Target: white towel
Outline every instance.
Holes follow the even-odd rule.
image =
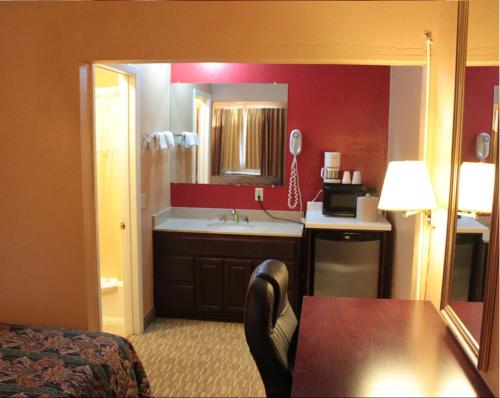
[[[165,138],[162,139],[163,134],[160,132],[153,132],[152,135],[153,139],[154,147],[155,150],[159,149],[163,149],[165,147],[162,147],[162,142],[165,146],[166,143]]]
[[[167,143],[167,147],[169,148],[171,148],[175,147],[175,142],[173,133],[170,131],[166,131],[162,133],[166,136],[165,137]]]
[[[168,147],[168,145],[167,138],[164,132],[159,132],[159,139],[160,137],[159,143],[160,149],[167,149]]]
[[[152,134],[154,141],[154,149],[164,149],[173,148],[175,145],[173,134],[169,131],[164,131],[160,132],[155,132]]]
[[[199,143],[198,137],[197,133],[193,132],[182,132],[181,145],[182,146],[186,148],[198,145]]]

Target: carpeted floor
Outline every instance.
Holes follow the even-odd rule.
[[[148,375],[154,396],[159,397],[185,397],[204,396],[221,397],[225,396],[244,397],[266,396],[259,374],[246,343],[242,324],[191,320],[158,318],[147,329],[143,335],[130,336],[130,338],[140,357]]]

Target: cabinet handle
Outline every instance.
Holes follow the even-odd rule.
[[[123,222],[120,223],[120,228],[123,230],[127,229],[126,228],[126,224]]]

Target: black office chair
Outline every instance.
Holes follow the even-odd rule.
[[[277,260],[266,260],[254,270],[249,283],[246,300],[244,325],[246,340],[264,384],[267,397],[290,397],[293,365],[296,347],[298,324],[297,319],[289,303],[287,295],[288,281],[288,272],[285,264]]]

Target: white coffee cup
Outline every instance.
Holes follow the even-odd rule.
[[[342,184],[351,184],[351,176],[349,171],[344,171],[342,179]]]
[[[361,184],[362,182],[361,172],[358,170],[357,170],[353,172],[352,180],[352,184]]]

